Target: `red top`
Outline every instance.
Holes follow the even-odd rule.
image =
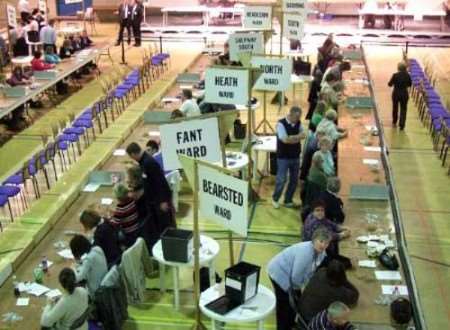
[[[42,71],[47,70],[53,68],[53,66],[54,65],[45,63],[43,60],[34,58],[33,59],[31,62],[31,64],[33,71]]]

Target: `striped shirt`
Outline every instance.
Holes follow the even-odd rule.
[[[332,324],[328,317],[327,311],[325,310],[316,315],[310,322],[308,326],[308,330],[353,330],[355,329],[353,325],[349,322],[345,323],[344,325],[338,326]]]
[[[130,198],[124,202],[118,203],[115,209],[111,222],[116,225],[120,226],[125,234],[132,234],[136,232],[139,228],[137,207],[135,201]]]

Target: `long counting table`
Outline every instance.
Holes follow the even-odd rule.
[[[56,66],[58,72],[56,77],[48,80],[36,79],[37,87],[33,89],[28,89],[25,96],[15,98],[2,96],[0,99],[0,118],[2,118],[30,100],[54,85],[58,82],[67,77],[88,63],[96,60],[101,53],[101,51],[110,46],[103,43],[103,46],[90,48],[88,53],[86,50],[78,53],[74,56],[68,59],[64,60]]]

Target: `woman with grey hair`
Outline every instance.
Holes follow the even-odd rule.
[[[345,129],[339,128],[336,124],[337,117],[337,113],[335,110],[331,109],[325,112],[325,116],[320,122],[317,126],[317,129],[320,129],[325,131],[327,136],[328,136],[333,140],[333,144],[339,139],[346,137],[348,133]]]
[[[405,124],[406,122],[407,106],[409,98],[409,89],[412,84],[411,77],[407,71],[406,64],[401,61],[398,65],[398,72],[393,74],[393,75],[388,83],[388,87],[393,87],[392,98],[393,105],[392,120],[393,127],[396,127],[398,119],[398,109],[400,105],[400,113],[399,124],[400,130],[404,130]]]
[[[308,325],[308,330],[321,330],[325,329],[330,330],[336,329],[343,330],[351,330],[355,329],[353,325],[349,322],[350,307],[339,301],[335,301],[325,310],[317,314],[311,321]]]
[[[326,250],[332,238],[328,230],[322,227],[318,227],[314,232],[311,241],[303,242],[295,244],[285,249],[271,259],[268,265],[268,275],[272,282],[274,288],[276,299],[277,330],[284,330],[291,329],[295,322],[294,300],[301,296],[301,291],[306,285],[326,256]]]
[[[342,224],[345,219],[345,214],[343,208],[343,201],[338,195],[341,188],[341,180],[337,177],[329,177],[327,181],[327,189],[318,195],[318,199],[324,201],[326,205],[325,212],[326,218],[338,224]]]

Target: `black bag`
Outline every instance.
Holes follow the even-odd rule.
[[[239,118],[234,121],[234,138],[237,139],[244,139],[246,135],[246,124],[242,124],[242,123]]]
[[[408,324],[410,321],[412,317],[412,311],[411,304],[409,300],[404,298],[398,298],[392,302],[390,306],[390,310],[391,318],[395,323],[402,325]]]
[[[211,285],[209,275],[209,268],[207,267],[201,267],[200,270],[200,292],[202,292],[208,289]],[[222,281],[222,279],[216,271],[215,276],[215,282],[217,283],[221,283]]]
[[[303,61],[301,58],[295,58],[293,62],[293,70],[296,75],[311,75],[311,70],[312,66],[310,62]]]
[[[274,152],[270,152],[272,153],[269,153],[270,164],[269,165],[270,174],[275,176],[277,173],[277,154]]]
[[[390,253],[388,249],[384,249],[379,256],[379,260],[382,265],[388,269],[392,271],[395,271],[399,269],[399,264],[395,254],[391,253]]]

